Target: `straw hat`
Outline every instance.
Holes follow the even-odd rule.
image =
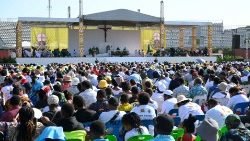
[[[229,85],[225,82],[221,82],[218,86],[218,88],[222,91],[226,91],[226,90],[228,86]]]
[[[98,85],[98,86],[100,89],[105,88],[109,87],[108,86],[108,84],[106,80],[101,80]]]
[[[187,99],[185,95],[178,95],[177,98],[177,103],[179,103],[185,101],[190,101],[192,100],[188,98]]]
[[[63,78],[63,82],[71,82],[72,81],[71,76],[65,75]]]

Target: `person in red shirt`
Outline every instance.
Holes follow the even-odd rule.
[[[184,129],[184,135],[182,137],[177,140],[179,141],[195,141],[196,137],[193,133],[195,132],[195,124],[196,120],[195,117],[194,117],[190,114],[188,118],[189,119],[185,119],[182,124],[182,128]]]

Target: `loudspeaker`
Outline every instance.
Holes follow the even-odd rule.
[[[232,49],[239,49],[240,47],[240,35],[233,35],[232,45]]]

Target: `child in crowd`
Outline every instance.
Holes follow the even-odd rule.
[[[184,128],[184,134],[180,139],[179,137],[178,141],[195,141],[196,137],[193,133],[195,132],[195,124],[196,120],[195,117],[194,117],[190,114],[188,118],[189,119],[185,119],[182,124],[182,128]]]

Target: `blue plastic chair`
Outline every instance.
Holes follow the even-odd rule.
[[[173,115],[178,116],[178,109],[172,109],[169,111],[169,115]]]
[[[174,126],[178,127],[179,126],[181,122],[181,118],[179,117],[175,117],[173,118],[174,122]]]
[[[141,120],[141,125],[147,127],[150,125],[154,125],[154,123],[155,125],[154,120]]]
[[[196,115],[195,117],[199,122],[200,123],[205,119],[205,115]]]
[[[114,120],[116,121],[109,122],[105,124],[106,126],[106,127],[108,134],[112,134],[116,136],[118,140],[121,140],[122,138],[120,135],[120,131],[122,127],[122,123],[121,120]]]
[[[249,105],[249,102],[242,102],[244,103],[239,103],[234,106],[233,111],[235,114],[240,115],[244,115],[245,114],[247,109],[248,109]]]

